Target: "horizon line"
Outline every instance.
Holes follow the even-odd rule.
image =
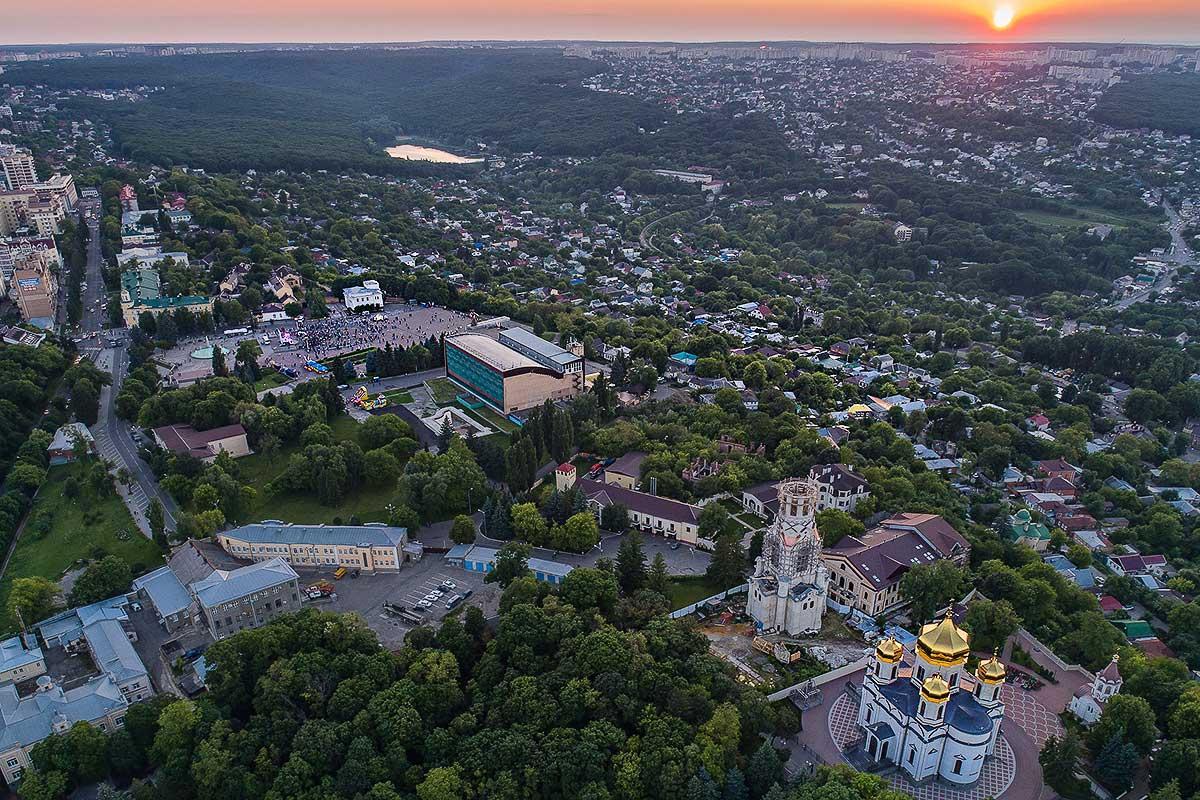
[[[217,46],[272,47],[288,46],[307,47],[353,47],[487,45],[524,45],[547,46],[574,45],[614,46],[625,45],[698,46],[748,46],[856,44],[892,47],[943,47],[982,46],[1010,48],[1070,44],[1122,47],[1141,46],[1200,49],[1200,40],[1191,42],[1138,40],[1048,39],[1021,41],[955,40],[902,41],[894,40],[849,39],[839,40],[771,39],[690,40],[638,39],[582,39],[560,38],[522,39],[488,38],[481,39],[350,40],[266,40],[150,41],[146,40],[108,41],[0,42],[0,48],[40,48],[156,46],[191,47]]]

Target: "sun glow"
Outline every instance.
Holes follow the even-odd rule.
[[[1013,7],[1006,4],[998,6],[993,10],[991,23],[996,30],[1003,30],[1007,28],[1012,24],[1015,14]]]

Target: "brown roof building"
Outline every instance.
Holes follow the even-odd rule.
[[[899,584],[903,574],[916,565],[929,564],[945,558],[959,564],[965,563],[970,551],[969,543],[941,516],[928,514],[902,513],[884,521],[878,526],[859,536],[847,536],[836,545],[823,550],[823,558],[830,570],[829,598],[842,605],[852,607],[870,616],[888,613],[899,607],[903,601],[899,594]]]
[[[228,452],[232,457],[236,458],[250,454],[245,429],[239,424],[228,425],[203,431],[198,431],[188,424],[175,424],[153,429],[154,438],[160,446],[180,455],[187,455],[205,461],[211,461],[222,451]]]

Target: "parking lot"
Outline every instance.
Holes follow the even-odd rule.
[[[310,585],[321,579],[334,583],[336,598],[311,601],[312,606],[334,612],[353,612],[359,614],[378,635],[382,644],[389,649],[397,649],[402,645],[404,636],[416,625],[384,610],[384,602],[413,611],[429,625],[437,625],[449,612],[445,605],[450,597],[471,590],[472,595],[458,605],[457,614],[470,605],[479,606],[487,617],[497,614],[501,590],[497,584],[484,584],[483,576],[447,565],[441,554],[431,553],[416,562],[408,562],[396,573],[361,574],[358,578],[347,577],[334,581],[331,570],[298,570],[303,584]],[[436,589],[444,594],[431,603],[427,609],[416,604]],[[455,584],[455,589],[446,591],[439,588],[446,580]]]

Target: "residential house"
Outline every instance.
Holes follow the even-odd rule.
[[[870,496],[869,483],[844,464],[823,464],[814,466],[810,471],[809,477],[817,484],[819,493],[817,510],[835,509],[851,513],[860,501]]]
[[[714,543],[699,538],[699,524],[700,508],[684,502],[636,491],[615,483],[603,483],[586,479],[578,479],[575,484],[584,494],[589,505],[598,516],[604,507],[615,504],[621,504],[627,508],[632,526],[644,532],[654,533],[690,544],[711,549]]]
[[[631,490],[636,488],[640,479],[640,468],[643,461],[648,457],[647,453],[640,451],[631,451],[617,459],[604,469],[604,479],[605,483],[617,485]]]
[[[81,422],[74,422],[61,426],[55,433],[54,437],[47,449],[50,465],[60,465],[75,462],[79,453],[87,454],[96,452],[96,447],[94,439],[87,426]]]

